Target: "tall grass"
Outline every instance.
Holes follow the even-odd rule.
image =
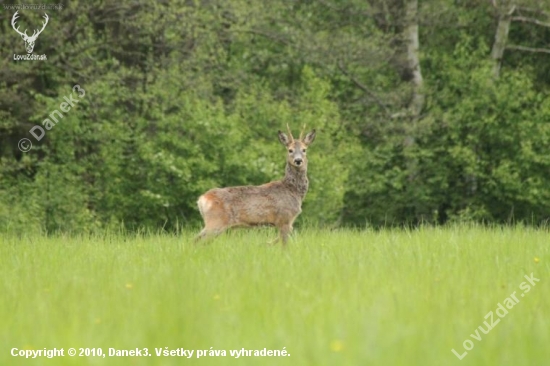
[[[193,232],[179,236],[162,235],[44,236],[3,236],[0,240],[0,365],[236,365],[547,365],[550,358],[550,255],[548,231],[523,228],[489,228],[459,226],[446,228],[422,228],[414,230],[358,231],[324,231],[304,229],[295,235],[286,248],[264,244],[276,233],[267,230],[230,232],[205,245],[192,245]],[[129,358],[71,357],[66,355],[69,347],[133,349],[146,347],[153,356]],[[488,334],[480,333],[481,341],[470,337],[488,314],[515,291],[519,301]],[[155,348],[227,350],[227,357],[156,357]],[[10,356],[11,348],[36,349],[65,348],[65,357],[28,359]],[[291,355],[286,357],[230,357],[229,349],[284,349]],[[540,282],[521,298],[519,286],[531,272]],[[450,350],[463,354],[465,339],[471,339],[474,346],[461,361]]]

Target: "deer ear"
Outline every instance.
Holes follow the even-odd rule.
[[[279,129],[278,134],[279,140],[284,146],[288,146],[290,143],[290,141],[287,135],[281,131]]]
[[[309,145],[313,142],[316,136],[316,131],[315,129],[313,130],[307,134],[303,140],[304,144]]]

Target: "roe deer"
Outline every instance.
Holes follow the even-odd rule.
[[[316,134],[315,129],[302,138],[304,130],[300,135],[299,139],[295,140],[287,124],[288,135],[278,130],[279,141],[288,149],[286,162],[285,177],[281,180],[275,181],[258,186],[242,186],[211,189],[198,198],[198,207],[204,222],[205,227],[195,239],[198,240],[210,235],[218,235],[229,227],[241,226],[274,225],[280,230],[279,238],[286,245],[294,221],[301,212],[302,202],[308,190],[307,165],[306,149],[314,141]]]

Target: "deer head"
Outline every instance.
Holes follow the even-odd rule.
[[[23,32],[19,31],[19,27],[16,28],[15,24],[18,17],[18,11],[16,11],[12,18],[11,24],[13,28],[17,33],[21,35],[25,43],[25,47],[28,54],[32,53],[34,48],[35,42],[39,34],[43,31],[47,24],[49,19],[47,14],[45,13],[44,17],[45,21],[43,24],[42,29],[33,31],[32,37],[26,34],[27,29]]]
[[[280,131],[278,133],[280,142],[286,147],[288,151],[287,162],[291,166],[299,170],[307,170],[307,158],[306,154],[308,146],[314,141],[316,134],[315,130],[310,131],[304,138],[303,135],[305,128],[305,124],[302,130],[298,139],[296,141],[293,137],[288,125],[287,126],[288,135]]]

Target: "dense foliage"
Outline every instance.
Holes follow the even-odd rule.
[[[49,23],[36,42],[34,53],[47,55],[47,61],[15,61],[13,54],[25,54],[23,41],[10,24],[15,9],[2,9],[0,48],[4,60],[0,73],[0,230],[86,231],[109,226],[160,228],[170,229],[199,222],[196,199],[203,191],[216,186],[259,184],[283,176],[285,151],[277,140],[277,131],[289,125],[297,132],[304,123],[320,132],[310,151],[310,188],[300,220],[321,225],[392,225],[471,220],[490,222],[523,221],[536,224],[546,221],[550,212],[550,156],[545,152],[550,143],[550,50],[550,13],[543,1],[490,2],[479,0],[454,2],[435,0],[419,4],[414,0],[275,0],[267,2],[239,0],[151,1],[122,0],[115,3],[99,1],[64,1],[62,10],[48,10]],[[35,29],[43,20],[41,11],[20,10],[21,29]],[[504,56],[495,56],[497,29],[509,22]],[[420,69],[415,63],[409,36],[418,29]],[[26,154],[18,149],[19,139],[27,137],[34,145]],[[36,124],[46,129],[40,142],[28,132]],[[65,113],[60,104],[71,97],[79,101]],[[57,123],[44,126],[44,121],[56,117]]]

